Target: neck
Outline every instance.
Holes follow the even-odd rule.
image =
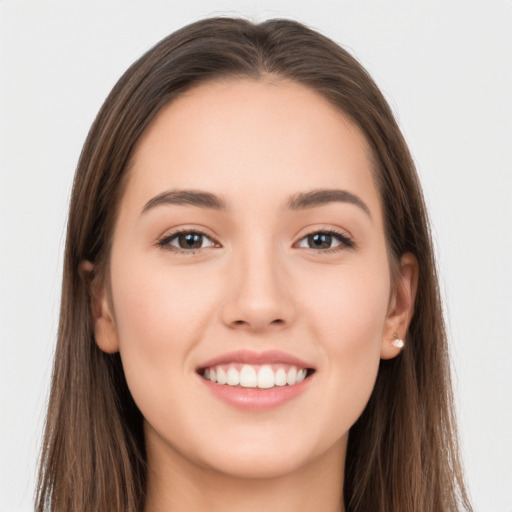
[[[215,512],[262,512],[308,512],[315,510],[326,512],[345,512],[343,501],[343,471],[346,449],[346,438],[339,441],[339,445],[301,467],[286,474],[267,478],[243,478],[219,472],[214,469],[195,464],[172,449],[147,442],[148,469],[147,494],[145,512],[198,512],[202,511]]]

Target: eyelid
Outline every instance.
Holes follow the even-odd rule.
[[[309,251],[318,254],[326,254],[356,248],[357,246],[352,236],[344,230],[335,227],[322,225],[310,226],[297,240],[292,247]],[[190,226],[181,226],[165,232],[165,234],[159,237],[156,241],[155,245],[161,248],[175,253],[189,255],[195,254],[198,251],[213,247],[218,248],[222,246],[214,236],[210,234],[208,230],[202,227]],[[211,241],[212,245],[207,247],[184,249],[168,243],[182,233],[192,233],[201,235]],[[339,244],[331,248],[321,249],[309,247],[298,247],[298,244],[308,237],[317,233],[328,234],[334,237],[338,240]]]
[[[157,239],[155,245],[161,248],[178,254],[191,255],[196,253],[197,251],[206,249],[208,247],[185,249],[170,244],[169,242],[181,234],[186,233],[186,234],[191,233],[198,234],[206,238],[211,241],[213,247],[221,247],[221,245],[214,236],[208,233],[206,229],[192,226],[180,226],[180,227],[167,231]]]
[[[294,244],[295,248],[301,242],[309,236],[320,233],[324,234],[328,234],[336,238],[340,242],[339,245],[325,249],[318,249],[307,247],[300,247],[313,253],[322,254],[331,253],[356,248],[357,246],[352,236],[345,230],[331,226],[321,225],[316,226],[309,226],[306,232],[303,232]]]

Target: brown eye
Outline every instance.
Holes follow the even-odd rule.
[[[332,235],[325,233],[317,233],[310,235],[308,235],[307,240],[309,248],[322,249],[326,249],[331,248],[332,240]]]
[[[158,242],[159,246],[170,250],[188,252],[214,246],[215,244],[210,238],[201,232],[189,231],[184,231],[169,235]]]
[[[189,233],[185,234],[180,234],[176,237],[179,247],[183,249],[197,249],[202,247],[203,239],[203,235],[196,233]]]
[[[303,248],[312,249],[321,251],[322,250],[350,248],[354,247],[354,244],[351,239],[344,235],[333,231],[322,231],[311,233],[300,240],[297,246]]]

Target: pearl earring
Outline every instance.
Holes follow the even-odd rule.
[[[394,340],[392,341],[392,345],[397,348],[401,350],[404,346],[404,340],[399,338],[398,335],[398,334],[393,335],[395,336]]]

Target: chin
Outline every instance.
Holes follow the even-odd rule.
[[[272,456],[264,456],[260,453],[233,453],[221,460],[218,459],[213,463],[208,464],[209,469],[216,472],[231,478],[252,479],[273,479],[285,477],[298,471],[308,463],[307,458],[303,457],[299,458],[297,453],[287,457],[285,454],[275,454]]]
[[[273,479],[285,477],[315,465],[316,461],[336,453],[340,457],[344,450],[346,437],[334,438],[330,443],[328,435],[320,436],[313,434],[297,436],[290,435],[290,432],[279,432],[279,435],[259,435],[247,436],[244,441],[237,441],[234,437],[234,442],[227,447],[225,442],[210,446],[202,453],[203,459],[202,463],[210,469],[226,476],[248,479]]]

